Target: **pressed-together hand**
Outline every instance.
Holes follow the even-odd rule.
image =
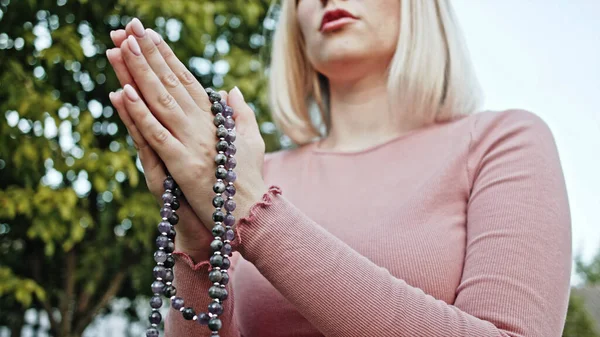
[[[135,19],[123,30],[111,31],[111,37],[117,47],[107,51],[107,56],[125,90],[110,94],[110,98],[137,146],[150,191],[159,199],[162,192],[162,182],[166,176],[164,165],[179,184],[186,197],[179,210],[180,220],[176,242],[177,249],[190,254],[195,260],[207,258],[207,249],[211,236],[207,229],[213,226],[212,187],[215,181],[216,129],[210,108],[211,104],[203,87],[177,58],[164,40],[156,32],[144,28],[139,20]],[[253,111],[245,102],[240,90],[235,88],[228,94],[222,93],[234,110],[237,136],[236,143],[238,165],[236,169],[238,179],[235,183],[237,208],[234,214],[239,218],[247,215],[251,206],[258,201],[267,189],[262,178],[262,170],[265,146],[259,131]]]

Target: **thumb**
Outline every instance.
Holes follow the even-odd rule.
[[[237,126],[238,126],[238,133],[249,135],[254,135],[260,137],[259,129],[256,118],[254,112],[250,107],[245,101],[243,95],[237,86],[229,92],[228,99],[228,104],[233,108],[234,112],[233,116]]]

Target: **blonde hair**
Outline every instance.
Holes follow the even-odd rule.
[[[388,80],[389,103],[402,114],[398,118],[401,123],[415,127],[446,121],[477,111],[480,107],[482,99],[481,91],[460,28],[449,0],[397,0],[401,2],[399,43],[389,67]],[[270,73],[269,96],[273,118],[278,127],[298,145],[308,143],[328,131],[327,80],[312,67],[305,53],[305,44],[296,17],[296,1],[283,0],[278,26],[273,39]],[[315,103],[321,116],[316,123],[310,112]]]

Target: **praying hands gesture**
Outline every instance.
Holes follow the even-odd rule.
[[[124,89],[117,92],[111,92],[110,99],[136,145],[150,192],[160,201],[167,170],[178,183],[185,196],[178,211],[180,218],[175,244],[177,249],[189,255],[197,262],[209,258],[209,244],[212,239],[209,229],[213,227],[211,202],[213,197],[213,185],[215,181],[216,131],[211,110],[211,103],[205,90],[173,52],[159,34],[150,29],[145,29],[139,19],[133,19],[124,30],[111,31],[111,37],[117,48],[107,50],[107,57]],[[221,91],[221,95],[234,110],[238,166],[236,170],[238,177],[235,184],[237,209],[234,213],[238,219],[248,215],[250,208],[267,190],[262,177],[262,170],[265,147],[253,112],[244,100],[242,94],[237,87],[227,93]]]

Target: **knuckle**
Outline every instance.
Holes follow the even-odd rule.
[[[154,140],[157,145],[165,145],[168,141],[170,136],[167,130],[165,129],[161,129],[156,132],[154,132],[152,136]]]
[[[170,110],[172,110],[176,107],[176,102],[173,96],[167,92],[161,93],[158,99],[159,103],[164,107]]]
[[[180,83],[178,78],[171,72],[169,72],[161,76],[161,81],[166,87],[173,88],[177,87]]]
[[[180,75],[181,81],[183,84],[187,86],[192,85],[196,82],[196,79],[190,71],[186,69],[187,70],[182,71]]]
[[[148,47],[144,50],[144,54],[147,56],[151,56],[157,53],[158,51],[157,47],[152,43],[152,45]]]

